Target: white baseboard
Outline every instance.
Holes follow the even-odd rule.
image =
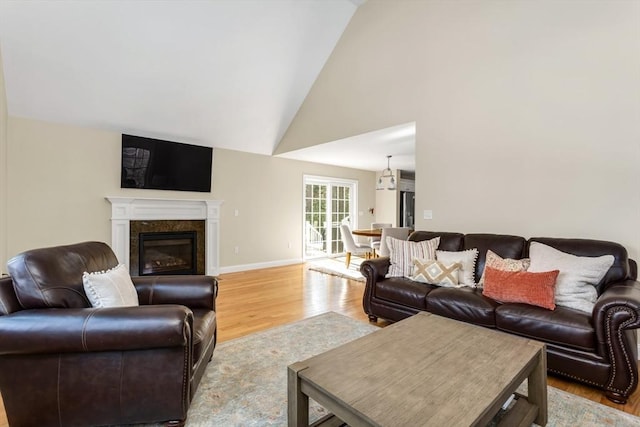
[[[259,269],[289,265],[302,263],[305,261],[302,259],[289,259],[287,260],[281,260],[259,263],[229,266],[221,267],[219,270],[220,274],[238,272]]]

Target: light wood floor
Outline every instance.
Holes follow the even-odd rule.
[[[334,311],[364,322],[368,321],[362,307],[363,283],[308,270],[304,264],[221,275],[219,282],[219,295],[217,301],[217,310],[219,342],[225,341],[329,311]],[[626,405],[617,405],[607,400],[599,390],[549,376],[549,385],[626,412],[640,416],[640,391],[636,391],[631,397]],[[0,401],[0,427],[9,427],[5,413]],[[384,321],[377,324],[384,326]]]

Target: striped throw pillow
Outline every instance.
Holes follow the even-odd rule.
[[[428,240],[418,242],[396,239],[392,237],[387,237],[387,242],[390,252],[390,266],[386,277],[411,277],[413,272],[413,259],[431,260],[435,259],[435,252],[439,244],[440,237]]]

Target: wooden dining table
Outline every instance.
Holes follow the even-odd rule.
[[[354,235],[370,237],[381,237],[382,232],[382,228],[377,228],[375,229],[356,229],[352,230],[352,234]]]
[[[382,229],[378,228],[372,229],[355,229],[351,231],[353,235],[369,237],[376,237],[380,238],[382,233]],[[366,259],[375,258],[377,257],[376,253],[375,248],[372,248],[372,251],[367,253],[365,257]]]

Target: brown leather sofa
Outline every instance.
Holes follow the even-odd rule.
[[[636,328],[640,327],[640,284],[637,280],[637,264],[628,258],[626,249],[617,243],[582,239],[534,238],[527,240],[523,237],[491,234],[469,234],[416,231],[408,239],[416,242],[440,236],[439,250],[456,251],[477,248],[479,252],[475,274],[476,284],[484,269],[486,251],[490,249],[504,258],[522,259],[528,256],[529,243],[535,241],[578,256],[599,256],[611,253],[616,260],[597,288],[599,297],[591,314],[559,306],[553,311],[525,304],[500,303],[484,296],[481,289],[465,288],[447,288],[415,282],[406,278],[385,278],[389,265],[389,258],[380,258],[363,262],[360,270],[367,280],[362,306],[372,322],[380,318],[397,321],[423,311],[541,341],[547,344],[547,371],[603,389],[609,399],[617,403],[626,403],[628,397],[638,386],[638,357]]]
[[[117,265],[118,261],[108,245],[98,242],[86,242],[73,245],[31,250],[14,257],[8,264],[10,276],[0,279],[0,387],[9,423],[12,427],[27,426],[87,426],[163,422],[173,425],[183,425],[192,398],[214,350],[216,339],[216,321],[215,304],[217,280],[207,276],[184,276],[132,277],[141,305],[136,307],[92,308],[83,290],[82,275],[84,271],[92,272],[107,270]]]

